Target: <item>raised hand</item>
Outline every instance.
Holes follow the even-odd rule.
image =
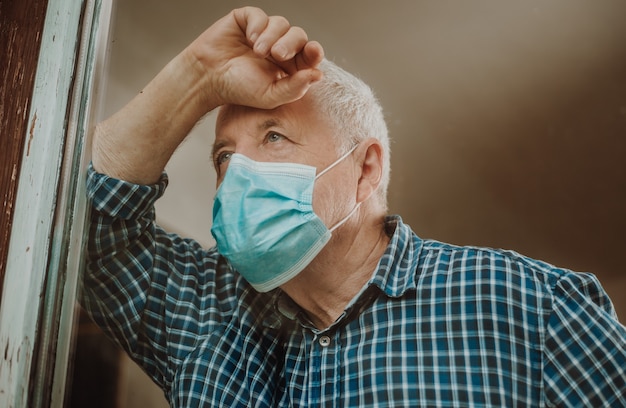
[[[146,184],[156,181],[176,148],[202,116],[220,105],[235,104],[263,108],[272,108],[301,98],[313,83],[321,78],[322,73],[316,68],[323,58],[323,49],[317,42],[309,41],[303,29],[291,25],[284,17],[269,17],[259,8],[245,7],[233,11],[216,22],[180,53],[127,105],[111,117],[98,125],[94,133],[92,152],[92,162],[97,171],[132,182]]]
[[[264,108],[271,108],[301,98],[312,83],[321,78],[321,74],[316,68],[323,58],[323,50],[319,43],[308,40],[307,35],[303,29],[291,25],[283,16],[267,16],[261,9],[250,7],[234,10],[214,24],[188,47],[185,52],[196,64],[206,82],[206,97],[209,105],[236,104]]]

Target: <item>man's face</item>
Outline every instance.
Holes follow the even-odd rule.
[[[270,110],[263,110],[239,106],[227,106],[222,108],[218,117],[216,127],[216,139],[214,144],[212,157],[217,174],[217,186],[221,184],[228,167],[229,158],[234,153],[239,153],[253,160],[263,162],[281,162],[298,163],[316,167],[318,173],[337,160],[338,156],[334,140],[333,130],[314,108],[306,96],[299,101]],[[357,178],[355,161],[350,156],[315,182],[313,208],[317,215],[329,226],[345,216],[355,204],[355,198]]]

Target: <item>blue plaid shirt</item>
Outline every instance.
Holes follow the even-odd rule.
[[[139,186],[98,174],[89,168],[88,189],[92,205],[88,268],[84,283],[84,304],[94,320],[132,356],[164,391],[172,406],[285,407],[403,407],[528,407],[561,406],[611,407],[626,406],[626,330],[617,320],[612,304],[594,276],[568,271],[507,251],[473,247],[459,247],[419,238],[397,217],[388,217],[386,225],[391,241],[370,281],[331,327],[318,331],[303,311],[278,289],[266,294],[257,293],[214,249],[204,250],[198,243],[165,233],[155,224],[153,204],[167,186],[165,175],[155,186]]]

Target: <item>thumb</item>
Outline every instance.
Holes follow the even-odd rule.
[[[268,103],[275,107],[301,99],[306,93],[312,85],[322,79],[323,75],[321,71],[317,69],[304,69],[293,74],[282,78],[276,81],[273,85],[268,95]]]

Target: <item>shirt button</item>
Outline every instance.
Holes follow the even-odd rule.
[[[330,345],[331,340],[329,336],[321,336],[319,339],[319,343],[322,347],[326,347]]]

